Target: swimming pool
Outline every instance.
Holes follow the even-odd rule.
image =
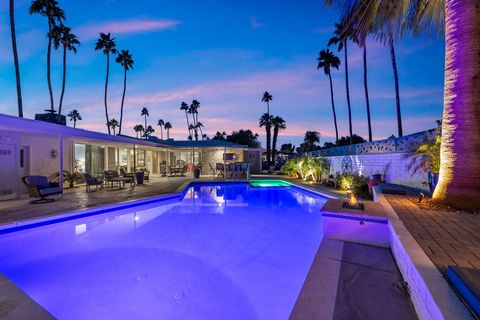
[[[82,218],[6,233],[0,236],[0,271],[55,317],[64,319],[286,319],[291,312],[323,235],[323,230],[320,209],[327,199],[293,186],[256,188],[244,183],[227,183],[223,184],[191,184],[181,198],[123,209]]]

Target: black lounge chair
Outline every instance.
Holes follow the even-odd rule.
[[[480,317],[480,270],[469,268],[453,266],[447,266],[447,276],[451,283],[462,298],[470,308],[473,313],[478,317]]]
[[[102,189],[104,184],[103,178],[96,178],[91,175],[92,174],[86,173],[84,175],[86,186],[86,191],[87,193],[92,191],[92,187],[93,186],[95,186],[95,190],[93,190],[93,191],[97,191],[99,188]]]
[[[26,176],[22,178],[23,182],[27,185],[30,196],[35,197],[40,197],[40,199],[31,201],[32,204],[45,203],[52,202],[56,200],[46,197],[57,194],[62,194],[63,190],[58,183],[49,182],[47,177],[43,176]]]

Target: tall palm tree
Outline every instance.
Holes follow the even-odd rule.
[[[319,143],[320,139],[320,133],[316,131],[308,131],[305,133],[304,140],[304,141],[307,147],[307,150],[310,151],[312,150],[315,143]]]
[[[108,126],[112,129],[113,133],[114,136],[116,134],[115,131],[118,126],[119,126],[119,122],[116,119],[112,118],[113,119],[109,120]]]
[[[22,92],[21,88],[20,69],[18,55],[16,39],[16,34],[14,8],[14,0],[9,0],[9,13],[10,23],[11,37],[13,56],[14,60],[15,72],[16,82],[17,98],[18,116],[23,118],[23,109]]]
[[[367,68],[367,47],[366,42],[367,41],[363,40],[363,44],[360,44],[360,46],[363,46],[363,72],[364,88],[366,105],[367,117],[368,131],[369,139],[370,143],[373,139],[372,131],[370,106],[368,89]]]
[[[62,78],[62,86],[58,110],[58,114],[61,114],[66,83],[66,61],[67,51],[73,51],[74,55],[78,51],[76,46],[80,45],[76,35],[71,32],[71,28],[67,27],[61,23],[60,26],[54,26],[52,30],[52,35],[54,47],[57,50],[61,45],[63,48],[63,56],[62,65],[63,69]]]
[[[480,56],[475,53],[480,51],[480,38],[476,35],[480,34],[480,7],[477,0],[453,0],[437,1],[433,0],[415,1],[395,1],[395,6],[397,13],[386,18],[378,13],[378,0],[357,0],[354,8],[356,16],[361,18],[361,28],[366,29],[370,27],[369,20],[380,20],[381,25],[385,19],[391,25],[407,26],[414,34],[434,32],[438,34],[445,34],[445,75],[444,104],[442,126],[442,139],[440,155],[440,168],[439,181],[433,195],[434,199],[457,207],[476,210],[480,209],[480,138],[480,123],[478,119],[480,112],[480,92],[478,88],[478,74],[480,74]],[[328,0],[342,5],[351,0]],[[406,29],[393,29],[395,37]],[[401,14],[406,12],[410,14],[404,19],[397,19]],[[397,20],[402,23],[393,24]]]
[[[338,57],[333,54],[330,50],[327,49],[320,51],[319,56],[317,59],[318,62],[317,69],[323,69],[324,73],[329,77],[330,88],[331,102],[334,120],[335,131],[336,137],[336,142],[338,145],[338,131],[334,98],[333,86],[331,74],[332,68],[339,70],[338,69],[340,65],[340,61]]]
[[[200,102],[197,100],[193,100],[190,106],[189,105],[188,113],[192,115],[193,125],[191,126],[192,132],[194,136],[196,141],[198,141],[198,130],[199,128],[197,124],[198,122],[198,110],[200,107]]]
[[[160,128],[161,132],[161,138],[163,141],[163,128],[165,124],[164,120],[163,119],[159,119],[157,124]]]
[[[75,109],[71,111],[66,115],[68,116],[70,121],[73,121],[73,126],[75,129],[76,125],[76,122],[80,120],[82,120],[82,118],[79,112]]]
[[[275,160],[276,152],[276,148],[278,136],[280,130],[284,130],[287,128],[286,123],[286,122],[283,118],[279,116],[275,116],[272,120],[273,132],[272,152],[272,158],[274,162]]]
[[[110,53],[115,54],[117,53],[116,46],[115,38],[112,38],[110,33],[104,34],[106,33],[100,33],[100,36],[96,43],[95,50],[101,50],[106,57],[106,76],[105,80],[104,99],[105,114],[107,123],[108,124],[109,120],[108,111],[107,97],[108,93],[109,69],[110,59]],[[110,135],[110,127],[107,125],[108,132]]]
[[[137,125],[135,125],[134,128],[133,128],[136,133],[136,137],[139,138],[139,133],[143,132],[145,130],[143,126],[144,125],[139,124]]]
[[[171,128],[172,130],[172,124],[170,122],[166,122],[164,125],[164,127],[166,130],[167,135],[167,139],[170,139],[170,135],[169,134]]]
[[[126,91],[127,75],[127,71],[134,68],[133,67],[134,61],[132,56],[129,51],[130,50],[121,50],[117,57],[116,58],[116,62],[120,64],[123,67],[124,73],[123,90],[121,104],[120,115],[119,134],[121,134],[123,119],[123,114],[125,95]]]
[[[188,114],[189,106],[187,103],[182,101],[181,103],[180,110],[183,110],[185,113],[187,123],[187,127],[189,134],[189,136],[191,136],[191,132],[189,120]]]
[[[271,124],[273,121],[273,115],[272,117],[269,113],[265,113],[260,117],[259,122],[259,127],[265,127],[266,134],[267,154],[267,165],[270,165],[270,160],[271,140]]]
[[[334,37],[330,38],[328,42],[327,46],[331,46],[333,44],[337,45],[338,52],[342,51],[343,48],[344,50],[345,77],[346,85],[346,94],[348,111],[349,125],[349,130],[350,142],[352,145],[353,141],[352,116],[350,99],[349,86],[348,60],[347,48],[348,48],[347,42],[348,38],[345,34],[344,27],[342,24],[336,23],[335,26]]]
[[[267,142],[266,140],[267,150],[267,164],[270,165],[272,160],[271,153],[271,127],[271,123],[267,121],[269,121],[270,117],[269,106],[269,102],[273,100],[273,96],[267,91],[265,91],[262,96],[261,101],[266,103],[267,105],[267,113],[268,117],[266,117],[267,122],[265,125],[265,127],[268,132],[266,136]]]
[[[145,126],[143,127],[147,128],[147,117],[149,117],[149,111],[147,107],[143,107],[141,111],[141,116],[144,116],[144,120]]]
[[[261,101],[266,103],[267,105],[267,114],[270,114],[269,109],[269,102],[273,100],[273,96],[267,91],[265,91],[262,97]]]
[[[53,91],[51,81],[51,60],[52,38],[52,32],[53,28],[57,22],[61,22],[65,19],[65,15],[63,10],[58,7],[58,2],[54,0],[33,0],[29,8],[29,14],[40,14],[43,16],[47,17],[48,25],[48,31],[47,38],[48,36],[47,57],[47,82],[49,91],[51,112],[53,113],[55,109],[54,104]]]

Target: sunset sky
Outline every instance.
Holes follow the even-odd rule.
[[[201,105],[199,117],[208,135],[213,136],[216,131],[251,129],[263,136],[263,130],[258,127],[258,118],[267,108],[260,98],[266,89],[272,94],[271,113],[285,118],[288,128],[280,135],[280,143],[291,142],[299,145],[307,129],[321,132],[323,142],[332,140],[334,132],[328,82],[323,72],[316,70],[316,58],[331,36],[338,16],[333,9],[325,8],[320,0],[274,1],[261,0],[231,1],[98,0],[59,1],[67,16],[66,25],[70,26],[81,42],[77,55],[68,55],[68,75],[64,111],[78,109],[83,118],[77,127],[106,132],[103,101],[103,89],[105,74],[105,57],[93,48],[99,32],[111,32],[117,41],[117,48],[131,50],[135,61],[134,69],[129,74],[125,108],[124,133],[133,135],[133,125],[144,122],[139,111],[146,105],[150,111],[149,124],[156,124],[160,118],[173,123],[172,136],[176,139],[185,139],[187,135],[185,116],[179,109],[181,101],[199,100]],[[396,46],[405,134],[432,128],[441,116],[443,93],[444,39],[406,37]],[[16,13],[17,33],[21,67],[25,115],[30,118],[49,107],[46,73],[47,20],[42,16],[28,14],[29,1],[17,0]],[[369,82],[374,138],[382,139],[396,133],[394,87],[389,49],[371,40],[368,44]],[[11,49],[7,0],[0,0],[0,113],[15,115],[17,111],[14,72]],[[367,129],[363,85],[362,51],[350,43],[349,50],[349,63],[354,132],[367,138]],[[345,136],[348,131],[343,62],[341,51],[342,67],[333,73],[334,88],[340,134]],[[121,66],[112,62],[109,101],[110,117],[118,120],[123,76]],[[61,81],[61,50],[53,53],[52,73],[56,104],[59,97]]]

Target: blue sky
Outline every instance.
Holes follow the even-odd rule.
[[[282,116],[287,122],[287,130],[281,133],[280,142],[300,143],[306,130],[316,130],[322,134],[322,142],[331,141],[334,134],[328,82],[323,73],[316,70],[316,58],[320,50],[325,48],[338,16],[334,10],[322,6],[322,1],[223,1],[105,0],[60,1],[60,5],[67,13],[66,23],[82,42],[77,55],[68,55],[68,76],[64,110],[78,109],[83,118],[77,127],[106,132],[103,105],[103,86],[105,74],[105,57],[93,48],[99,32],[111,32],[117,41],[117,48],[131,50],[135,61],[134,69],[129,74],[125,109],[124,132],[133,135],[132,126],[141,122],[140,111],[144,105],[149,108],[151,125],[161,118],[172,123],[172,137],[183,140],[186,135],[185,116],[179,109],[180,102],[195,99],[201,101],[200,120],[205,126],[205,132],[211,136],[217,131],[228,131],[249,128],[263,136],[263,130],[257,126],[259,115],[267,110],[259,98],[266,89],[272,94],[271,113]],[[407,37],[397,44],[397,59],[400,81],[400,89],[405,135],[433,127],[435,119],[441,119],[443,91],[444,41],[440,39]],[[44,17],[28,15],[29,1],[16,0],[17,36],[21,67],[25,115],[31,117],[49,106],[45,71],[47,23]],[[384,138],[396,133],[394,86],[388,48],[372,40],[368,44],[369,82],[374,138]],[[7,0],[0,0],[0,113],[16,114],[16,98],[10,39]],[[362,51],[351,44],[349,48],[349,63],[354,132],[366,137],[367,131],[363,84]],[[347,135],[348,127],[343,66],[333,74],[335,96],[340,135]],[[110,116],[119,120],[123,73],[120,66],[112,63],[109,100]],[[53,53],[52,75],[56,102],[59,98],[61,75],[61,51]]]

